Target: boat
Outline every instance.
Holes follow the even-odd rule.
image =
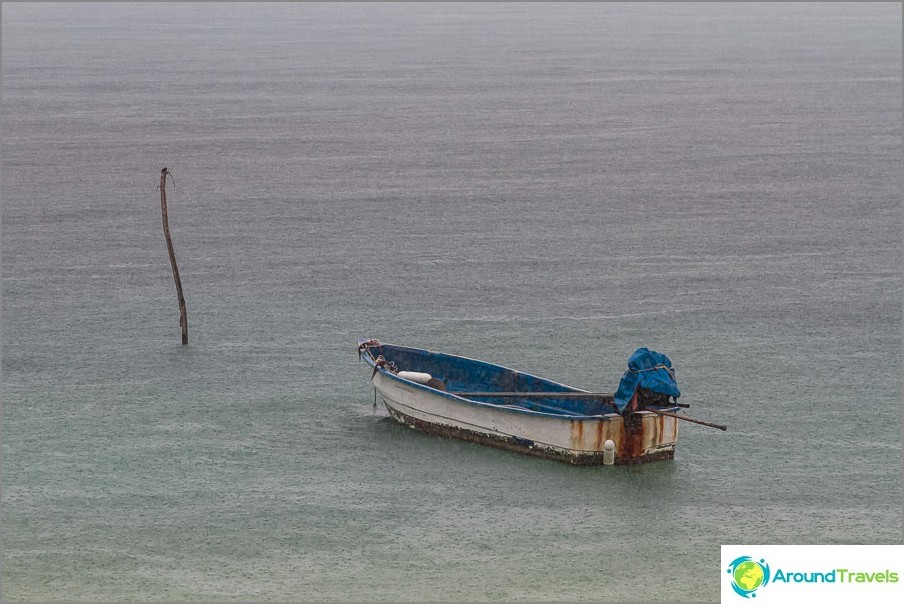
[[[677,403],[678,390],[670,360],[664,355],[642,347],[634,352],[615,394],[594,393],[499,365],[462,356],[384,343],[374,339],[359,339],[358,357],[370,367],[376,405],[377,397],[382,401],[391,417],[402,424],[425,432],[579,465],[625,465],[673,459],[678,436],[678,422],[683,405]]]

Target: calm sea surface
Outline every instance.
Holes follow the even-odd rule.
[[[717,600],[721,543],[886,544],[902,536],[901,325],[902,14],[900,5],[415,4],[40,5],[2,4],[3,591],[10,600]],[[670,355],[692,415],[731,426],[727,433],[683,423],[675,461],[630,468],[580,468],[416,433],[374,408],[368,370],[354,354],[359,336],[486,359],[588,389],[613,391],[634,348],[646,346]],[[176,178],[168,189],[170,223],[186,293],[191,344],[180,347],[178,309],[160,221],[158,179],[164,165]]]

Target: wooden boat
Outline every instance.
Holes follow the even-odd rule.
[[[679,405],[660,395],[657,401],[666,405],[638,407],[636,392],[629,405],[620,410],[614,395],[592,393],[550,380],[471,358],[382,343],[376,340],[359,340],[358,357],[372,368],[371,378],[375,389],[375,398],[381,399],[392,418],[405,425],[426,432],[580,465],[630,464],[673,459],[678,433]]]

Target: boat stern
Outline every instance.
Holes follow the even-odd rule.
[[[572,420],[571,425],[570,461],[579,465],[600,464],[606,440],[612,440],[615,445],[615,464],[625,465],[673,459],[678,436],[677,419],[645,411],[623,415],[612,413],[594,421],[580,420]]]

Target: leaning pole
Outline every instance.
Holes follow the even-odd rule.
[[[166,200],[166,193],[165,189],[167,176],[173,177],[165,166],[161,171],[159,188],[161,196],[161,207],[163,228],[175,283],[180,313],[181,339],[182,345],[188,345],[188,332],[187,311],[180,277],[169,227]]]

